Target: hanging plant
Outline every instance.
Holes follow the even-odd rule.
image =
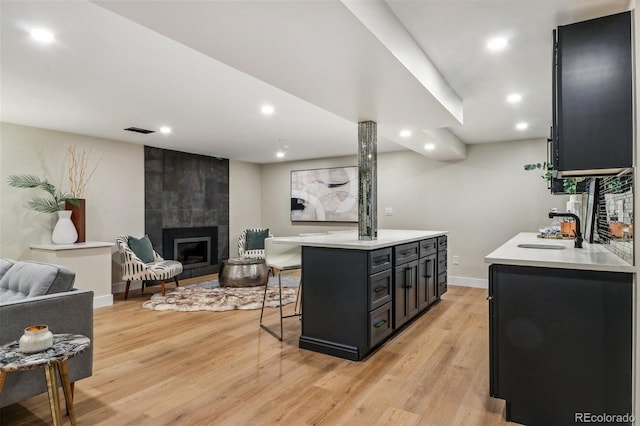
[[[541,170],[545,172],[540,176],[547,181],[552,181],[553,177],[553,167],[551,163],[543,162],[545,163],[539,163],[525,164],[523,169],[528,171],[535,170]],[[577,187],[578,183],[583,181],[586,179],[582,177],[570,177],[568,178],[562,178],[563,192],[567,194],[577,194]]]
[[[46,197],[35,196],[31,200],[28,205],[34,210],[41,213],[54,213],[65,209],[64,205],[65,201],[74,206],[80,206],[79,200],[70,194],[58,191],[56,187],[45,179],[43,180],[36,176],[30,175],[10,175],[7,179],[10,186],[18,188],[38,188],[46,192],[50,196]]]

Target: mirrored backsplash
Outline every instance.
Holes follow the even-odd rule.
[[[617,176],[598,177],[595,187],[596,191],[595,226],[594,240],[602,244],[608,249],[632,265],[634,259],[633,246],[634,231],[633,192],[633,172]]]

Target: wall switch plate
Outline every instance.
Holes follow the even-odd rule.
[[[387,216],[391,216],[393,215],[393,211],[392,207],[389,207],[385,208],[385,215]]]
[[[454,255],[452,259],[452,263],[455,265],[459,265],[459,256],[455,255]]]

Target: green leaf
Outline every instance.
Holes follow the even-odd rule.
[[[54,213],[61,210],[60,204],[55,201],[57,200],[48,199],[41,197],[35,197],[29,202],[29,206],[36,211],[43,213]]]
[[[37,177],[29,175],[10,175],[7,179],[9,185],[14,187],[21,188],[36,188],[40,186],[43,182]]]

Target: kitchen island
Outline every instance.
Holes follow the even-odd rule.
[[[447,237],[444,231],[378,230],[378,240],[359,240],[356,231],[334,233],[323,235],[272,238],[274,243],[302,245],[302,298],[303,302],[302,333],[299,342],[301,348],[358,361],[363,359],[402,327],[437,302],[447,289],[446,268]]]
[[[613,415],[622,424],[629,424],[632,407],[632,288],[634,267],[599,245],[584,243],[584,248],[575,248],[572,240],[539,239],[535,233],[521,233],[488,255],[484,260],[489,264],[490,369],[490,395],[506,400],[506,420],[531,425],[555,425],[574,424],[587,415]],[[541,245],[553,246],[549,248],[527,248]]]

